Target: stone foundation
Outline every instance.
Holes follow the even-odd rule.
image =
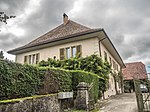
[[[60,112],[60,106],[58,101],[58,97],[57,94],[52,94],[54,95],[48,95],[33,97],[24,98],[17,100],[7,101],[3,101],[5,102],[0,101],[0,112]]]

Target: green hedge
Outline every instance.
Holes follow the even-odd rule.
[[[38,94],[39,88],[40,83],[39,72],[37,67],[35,67],[28,65],[23,65],[6,60],[0,60],[0,100],[5,99],[17,98],[22,97],[31,96],[37,94]]]
[[[93,84],[93,86],[90,91],[90,99],[95,99],[93,100],[97,101],[99,94],[99,80],[98,75],[97,75],[93,73],[83,71],[79,70],[73,70],[75,71],[71,71],[72,75],[73,89],[75,91],[77,91],[77,88],[76,88],[79,83],[81,82],[85,82],[89,84],[89,86],[92,82]]]
[[[46,83],[44,81],[44,77],[42,76],[49,74],[50,72],[53,76],[53,77],[57,83],[58,85],[58,92],[72,91],[73,90],[72,87],[72,75],[68,70],[60,69],[62,68],[57,68],[43,67],[39,67],[40,72],[41,76],[40,74],[41,77],[40,77],[42,81],[42,83]]]
[[[69,71],[57,68],[39,67],[34,66],[30,65],[24,65],[16,63],[6,60],[0,60],[0,100],[8,99],[25,97],[34,95],[41,94],[41,90],[44,84],[48,82],[49,81],[45,82],[44,78],[47,78],[45,77],[48,73],[48,72],[52,73],[52,74],[57,82],[58,80],[58,92],[61,91],[61,92],[68,91],[72,91],[72,75]],[[48,94],[48,92],[43,93],[46,94]],[[54,87],[57,85],[53,84]],[[53,91],[52,93],[54,93]]]
[[[97,74],[92,73],[79,70],[66,70],[59,68],[41,67],[37,67],[29,65],[23,65],[6,60],[0,60],[0,100],[7,99],[18,98],[36,95],[37,94],[41,94],[40,91],[43,85],[49,83],[48,80],[44,80],[49,76],[47,75],[52,75],[54,78],[56,82],[56,83],[53,84],[54,89],[56,86],[55,84],[59,85],[58,86],[58,92],[70,91],[74,90],[75,91],[77,90],[76,86],[81,82],[86,82],[90,85],[93,81],[93,86],[90,92],[90,97],[93,99],[97,100],[99,91],[98,81],[99,79]],[[43,93],[46,94],[50,94],[47,92]]]
[[[101,89],[101,94],[105,92],[106,91],[108,86],[106,85],[108,85],[109,75],[111,72],[111,67],[107,61],[103,61],[98,55],[92,55],[90,56],[89,56],[81,58],[76,58],[78,57],[68,59],[60,60],[55,60],[50,58],[46,61],[44,61],[44,60],[39,63],[39,66],[45,66],[62,68],[68,70],[81,70],[89,72],[91,72],[98,75],[98,76],[102,78],[100,81],[99,85],[100,91]]]

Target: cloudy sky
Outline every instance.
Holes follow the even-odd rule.
[[[21,46],[25,44],[39,36],[47,32],[53,28],[61,24],[62,22],[62,15],[64,12],[68,15],[70,19],[82,24],[88,26],[92,28],[104,28],[111,40],[114,44],[119,53],[125,62],[141,61],[148,65],[150,64],[150,48],[149,50],[150,42],[150,0],[0,0],[0,11],[4,11],[7,15],[15,15],[16,18],[9,20],[7,25],[0,23],[0,50],[6,52],[11,49]],[[5,53],[5,56],[10,59],[14,59],[14,56],[9,55]]]

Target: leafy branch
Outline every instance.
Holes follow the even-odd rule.
[[[7,24],[7,20],[13,18],[17,17],[15,16],[9,16],[3,12],[0,12],[0,22]]]

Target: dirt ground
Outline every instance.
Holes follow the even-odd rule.
[[[101,108],[99,112],[137,112],[137,106],[135,93],[123,93],[125,94],[113,96],[108,99],[109,100],[104,101],[105,103],[103,107]]]

